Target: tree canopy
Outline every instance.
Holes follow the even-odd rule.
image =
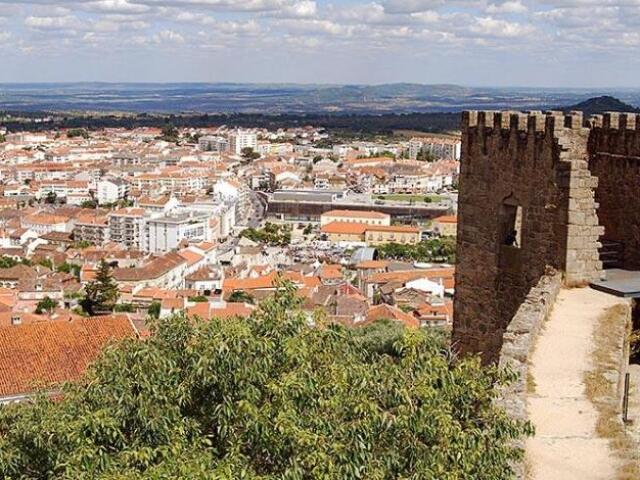
[[[159,478],[236,479],[383,479],[494,480],[511,478],[510,462],[523,454],[512,441],[530,432],[530,426],[510,419],[495,404],[496,386],[512,377],[494,367],[482,367],[478,358],[453,359],[441,338],[430,332],[380,327],[371,332],[355,332],[340,326],[309,327],[292,286],[287,284],[272,298],[264,301],[250,318],[203,321],[176,316],[155,323],[152,336],[145,341],[128,339],[107,348],[100,359],[90,367],[82,381],[65,387],[59,399],[38,398],[31,404],[12,404],[0,407],[0,477],[9,478],[68,479],[74,478],[119,479]]]
[[[291,228],[287,225],[280,225],[268,222],[267,221],[263,229],[247,228],[240,233],[240,237],[245,237],[253,241],[274,246],[285,246],[290,244],[291,240]]]
[[[455,238],[446,237],[425,240],[413,245],[408,244],[388,243],[377,247],[381,257],[399,260],[425,262],[440,262],[455,263],[455,255],[456,249]]]
[[[119,293],[118,286],[111,274],[111,269],[108,263],[102,260],[99,265],[95,280],[88,283],[85,287],[85,296],[81,303],[82,309],[90,315],[112,311],[119,297]]]

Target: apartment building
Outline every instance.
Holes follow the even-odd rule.
[[[127,197],[129,187],[127,182],[119,178],[106,178],[101,180],[97,184],[97,199],[99,204],[114,203]]]
[[[461,141],[457,139],[442,137],[417,137],[411,139],[409,143],[409,156],[412,160],[416,160],[419,156],[421,152],[425,152],[431,155],[437,159],[446,160],[454,160],[459,161],[461,152]]]
[[[229,150],[229,142],[226,138],[218,136],[203,136],[199,138],[198,143],[200,150],[221,153],[225,152]]]
[[[323,226],[333,222],[360,223],[371,225],[390,225],[390,215],[384,213],[373,211],[340,210],[339,210],[332,210],[321,214],[320,225]]]
[[[108,214],[108,219],[109,239],[127,248],[132,249],[143,250],[147,242],[145,226],[146,222],[145,213],[144,209],[138,208],[125,208],[116,210]]]
[[[77,217],[73,231],[75,241],[86,241],[99,246],[104,244],[110,239],[109,230],[109,221],[107,215],[89,215]]]
[[[257,135],[247,131],[239,130],[234,132],[229,135],[229,151],[234,154],[239,155],[241,154],[243,149],[249,147],[256,151],[257,151]]]
[[[146,223],[146,228],[148,241],[146,250],[152,253],[167,252],[178,248],[179,244],[184,240],[195,241],[207,241],[211,239],[209,224],[210,214],[199,212],[190,211],[188,212],[174,213],[155,218],[148,219]]]
[[[22,228],[32,230],[40,235],[52,232],[71,232],[73,228],[74,223],[70,218],[65,216],[42,213],[33,214],[24,216],[20,219]]]
[[[51,194],[55,194],[57,198],[67,198],[68,196],[83,195],[89,195],[89,182],[83,181],[49,181],[44,181],[40,183],[36,197],[39,198],[44,198]]]
[[[401,226],[375,225],[371,225],[364,223],[352,223],[339,221],[335,221],[321,227],[321,233],[327,237],[329,241],[337,243],[365,243],[370,246],[380,245],[387,243],[415,244],[420,241],[420,230],[416,227],[400,225]]]

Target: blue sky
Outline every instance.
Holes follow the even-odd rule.
[[[205,81],[333,83],[383,83],[392,82],[453,83],[467,85],[580,87],[640,87],[640,0],[556,0],[538,1],[516,0],[330,0],[24,0],[20,1],[0,0],[0,82],[91,81]]]

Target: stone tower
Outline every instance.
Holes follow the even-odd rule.
[[[459,196],[455,314],[453,337],[454,343],[461,352],[481,353],[485,362],[495,361],[499,354],[505,329],[530,290],[550,268],[563,271],[566,286],[582,286],[601,276],[602,268],[598,252],[600,236],[605,232],[596,215],[597,206],[594,196],[598,181],[589,170],[589,150],[591,128],[585,126],[580,111],[566,116],[557,112],[534,112],[528,113],[479,111],[463,113],[461,170],[459,184]]]

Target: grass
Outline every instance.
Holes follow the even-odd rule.
[[[399,201],[419,203],[426,203],[425,198],[430,198],[432,203],[436,203],[442,201],[444,197],[439,195],[425,195],[403,194],[386,194],[384,195],[379,195],[375,197],[376,200],[389,201]]]
[[[629,326],[630,315],[628,306],[620,304],[610,308],[599,319],[594,335],[596,347],[592,354],[592,370],[585,374],[585,392],[590,401],[594,404],[598,413],[596,432],[599,437],[608,439],[611,447],[621,462],[617,472],[616,480],[636,480],[640,478],[640,450],[627,432],[621,420],[617,394],[617,384],[607,378],[609,374],[616,373],[619,367],[620,338],[627,338]]]

